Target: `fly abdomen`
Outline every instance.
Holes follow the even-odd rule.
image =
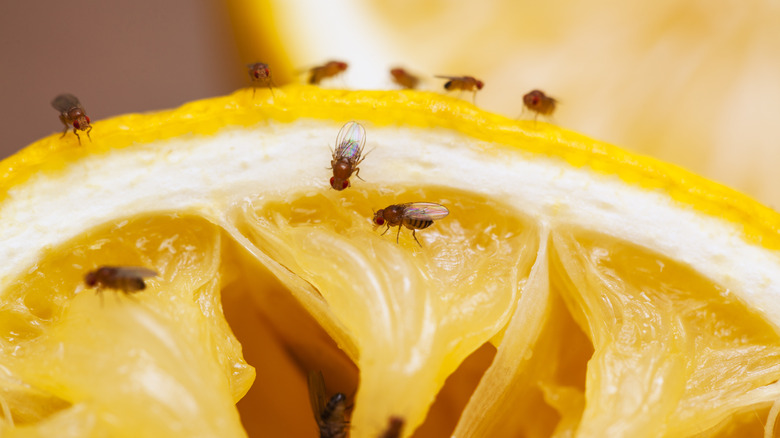
[[[433,224],[433,220],[415,219],[406,219],[405,226],[410,229],[425,229]]]
[[[320,417],[324,421],[328,421],[335,417],[342,416],[346,406],[346,396],[342,393],[336,393],[329,399],[322,411]]]
[[[144,280],[141,278],[136,278],[132,279],[132,288],[135,290],[145,290],[146,286]]]
[[[141,278],[130,278],[121,278],[117,283],[118,288],[127,292],[134,292],[146,289],[145,281]]]
[[[345,438],[348,424],[346,417],[347,403],[346,396],[342,393],[335,393],[328,401],[322,410],[318,424],[320,429],[320,438]]]

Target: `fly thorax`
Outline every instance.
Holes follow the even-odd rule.
[[[353,169],[351,163],[345,159],[340,159],[336,163],[332,165],[333,169],[333,174],[335,178],[342,179],[348,179],[351,175]]]
[[[395,205],[385,208],[384,211],[383,216],[388,223],[393,226],[397,225],[401,223],[403,219],[403,213],[404,207]]]
[[[69,109],[67,113],[69,118],[73,120],[76,120],[85,116],[83,109],[78,107],[74,107],[74,108]]]

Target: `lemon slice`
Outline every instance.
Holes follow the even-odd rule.
[[[47,137],[2,163],[0,300],[3,428],[11,437],[58,432],[62,436],[169,436],[316,435],[304,382],[309,371],[322,370],[329,391],[346,393],[353,401],[351,437],[377,437],[393,417],[404,419],[403,436],[501,436],[522,434],[526,436],[682,436],[763,428],[769,404],[780,397],[780,305],[776,299],[780,286],[780,216],[744,196],[671,166],[541,123],[517,122],[479,111],[467,103],[429,93],[325,90],[307,86],[289,86],[274,90],[242,90],[230,96],[195,102],[169,112],[124,116],[95,123],[94,142],[80,146],[71,138]],[[352,119],[366,127],[368,152],[358,179],[343,193],[329,189],[330,148],[341,126]],[[398,240],[371,227],[372,210],[415,200],[447,206],[450,215],[417,233],[420,247],[404,229]],[[160,272],[140,294],[97,296],[83,286],[83,273],[101,264],[146,267]]]

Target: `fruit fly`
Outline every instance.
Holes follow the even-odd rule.
[[[364,157],[361,157],[365,144],[366,138],[365,128],[357,122],[352,121],[345,124],[341,129],[338,134],[336,142],[336,149],[332,153],[331,167],[333,171],[333,175],[330,179],[330,184],[333,189],[340,191],[345,189],[350,186],[349,179],[353,172],[359,178],[359,169],[357,166],[363,161]]]
[[[389,230],[391,226],[398,226],[397,239],[397,244],[398,242],[402,225],[412,230],[414,238],[418,245],[422,246],[416,237],[415,229],[424,229],[432,225],[434,221],[446,217],[449,213],[448,209],[440,204],[423,202],[413,202],[415,203],[397,204],[391,205],[383,209],[378,210],[374,215],[373,221],[376,226],[387,225],[386,230],[381,234],[383,235]]]
[[[415,89],[419,82],[419,78],[409,73],[402,68],[392,68],[390,72],[394,82],[402,87],[406,89]]]
[[[464,91],[473,91],[473,101],[475,104],[476,92],[482,89],[484,85],[482,81],[470,76],[447,76],[437,75],[435,78],[448,79],[444,86],[447,91],[459,90]]]
[[[385,430],[378,438],[400,438],[402,429],[404,424],[404,420],[399,417],[391,416],[388,422],[388,426]]]
[[[65,128],[61,138],[66,135],[71,126],[80,144],[80,138],[77,131],[79,130],[86,131],[88,138],[91,138],[89,134],[92,128],[90,120],[81,104],[75,96],[66,93],[57,96],[51,103],[54,108],[61,113],[59,117]]]
[[[348,64],[340,61],[330,61],[323,65],[314,67],[310,69],[309,84],[317,85],[324,79],[332,77],[337,75],[344,71],[348,68]]]
[[[543,92],[539,90],[533,90],[523,96],[523,102],[525,107],[534,112],[534,121],[539,114],[546,116],[552,115],[556,107],[557,100],[548,96]]]
[[[265,63],[257,62],[259,63],[247,64],[248,73],[253,83],[253,97],[255,96],[256,86],[257,85],[267,86],[273,95],[273,83],[269,66]]]
[[[125,267],[101,266],[95,270],[88,272],[84,278],[85,283],[89,288],[96,287],[99,292],[104,288],[115,289],[130,294],[147,288],[143,278],[153,277],[159,274],[153,270],[141,267]]]
[[[320,438],[342,438],[346,437],[348,430],[347,412],[348,408],[346,396],[342,393],[337,393],[329,398],[326,396],[324,380],[322,373],[311,371],[308,376],[308,384],[310,401],[320,433]]]

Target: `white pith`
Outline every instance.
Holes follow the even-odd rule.
[[[453,131],[375,126],[366,123],[368,155],[360,167],[364,185],[439,185],[476,192],[512,206],[521,213],[553,228],[563,224],[592,230],[637,244],[691,266],[741,299],[780,329],[780,259],[777,254],[745,241],[737,225],[707,215],[671,199],[667,194],[629,185],[618,178],[571,166],[559,159],[536,156],[496,144],[477,141]],[[0,229],[0,280],[3,287],[35,263],[41,251],[56,246],[97,225],[130,216],[159,211],[183,211],[202,215],[218,223],[225,223],[230,206],[250,198],[256,206],[263,206],[260,197],[279,198],[298,192],[328,190],[330,147],[343,122],[300,120],[293,123],[269,123],[250,128],[226,128],[212,136],[181,137],[88,156],[61,171],[37,176],[10,191],[0,210],[3,225]]]

